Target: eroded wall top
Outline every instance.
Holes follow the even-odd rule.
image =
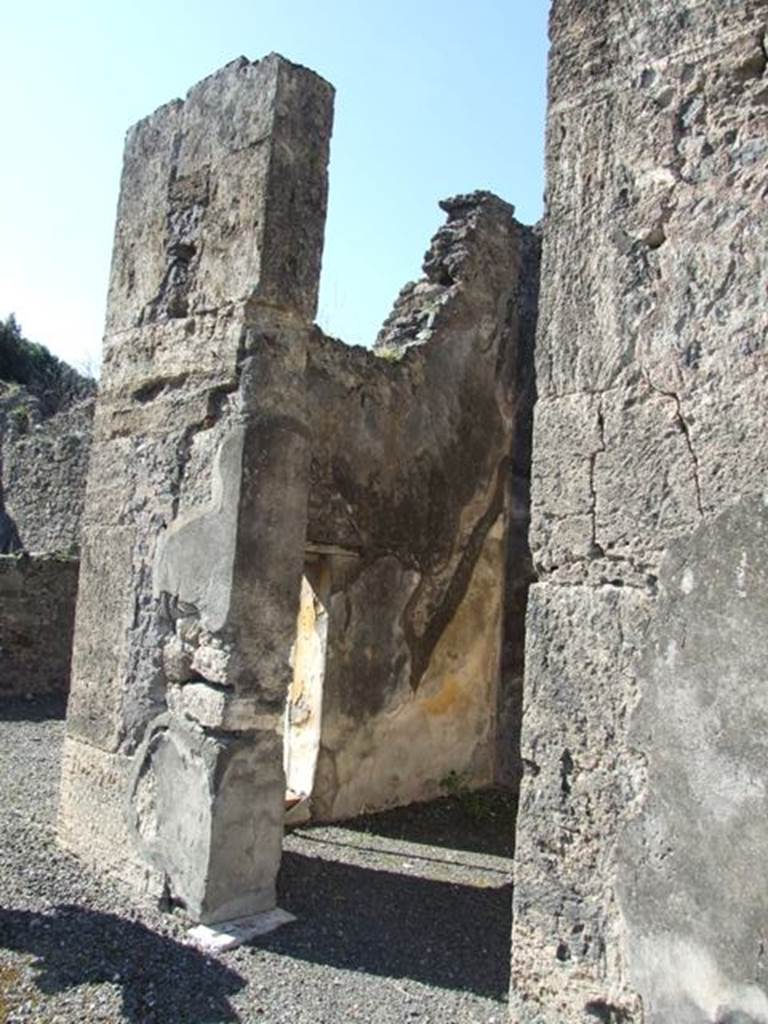
[[[194,86],[183,101],[177,99],[138,123],[128,132],[109,291],[107,331],[114,332],[165,319],[182,318],[254,299],[312,320],[316,307],[325,216],[332,87],[313,73],[273,55],[252,63],[243,57]],[[289,179],[292,189],[281,187]]]

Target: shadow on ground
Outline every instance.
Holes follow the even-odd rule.
[[[0,947],[35,955],[35,984],[44,996],[85,984],[110,983],[121,987],[123,1015],[133,1024],[167,1024],[172,1021],[200,1024],[240,1021],[228,999],[244,987],[245,981],[238,973],[169,938],[157,935],[142,925],[108,914],[90,911],[80,906],[61,906],[46,914],[0,908]]]
[[[503,790],[467,791],[423,804],[415,804],[383,812],[363,816],[341,823],[342,827],[349,830],[434,846],[511,858],[513,854],[517,800],[514,794]]]
[[[391,978],[409,978],[434,986],[470,992],[505,1001],[509,982],[509,958],[511,923],[511,883],[496,888],[460,885],[343,864],[285,851],[279,881],[279,905],[298,916],[298,921],[258,941],[260,947],[292,957]]]
[[[36,696],[31,698],[15,697],[4,697],[0,693],[0,721],[19,721],[40,722],[52,719],[64,720],[66,713],[67,697],[62,695]]]
[[[508,819],[483,813],[457,798],[380,814],[344,824],[344,830],[358,830],[371,836],[353,848],[376,854],[376,838],[388,837],[426,844],[419,853],[402,852],[403,861],[432,863],[451,878],[452,864],[461,867],[456,881],[414,876],[409,868],[405,873],[326,859],[327,849],[352,845],[340,830],[335,845],[333,829],[318,830],[318,843],[326,844],[323,858],[292,850],[284,851],[278,889],[280,905],[297,916],[298,921],[253,942],[254,947],[299,961],[393,979],[405,979],[505,1002],[508,988],[512,888],[504,865],[471,864],[450,851],[464,849],[508,856],[513,828]],[[119,986],[124,1019],[134,1024],[239,1022],[239,1017],[230,1000],[248,984],[244,978],[222,962],[147,929],[143,924],[78,906],[63,905],[48,914],[0,908],[0,947],[35,956],[35,984],[44,997],[86,984]],[[391,866],[394,853],[389,848],[386,863]],[[311,840],[311,828],[299,841]]]

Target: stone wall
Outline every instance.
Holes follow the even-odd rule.
[[[304,740],[319,747],[311,810],[320,819],[436,795],[446,777],[473,786],[526,773],[517,834],[511,1004],[517,1024],[768,1024],[767,898],[758,872],[768,846],[768,807],[765,438],[768,147],[767,0],[554,1],[552,8],[542,312],[537,340],[530,535],[528,547],[531,360],[537,306],[538,240],[496,196],[457,196],[425,259],[423,279],[404,288],[373,352],[347,348],[313,328],[325,206],[331,91],[327,83],[273,55],[261,62],[236,61],[129,132],[111,278],[103,388],[98,402],[83,532],[83,566],[59,830],[66,845],[215,921],[272,905],[283,819],[282,723],[323,677],[321,712]],[[37,450],[66,463],[67,446],[40,434],[5,456],[3,534],[12,543],[14,511],[35,545],[71,537],[58,523],[77,503],[51,499],[48,515],[22,514],[21,468]],[[24,616],[33,565],[9,564],[0,577]],[[517,746],[523,662],[526,681],[522,749]],[[299,598],[304,561],[314,588]]]
[[[0,434],[2,438],[2,491],[6,513],[11,519],[20,547],[34,555],[77,555],[78,551],[95,400],[91,398],[76,403],[50,416],[42,417],[37,413],[33,399],[22,389],[14,389],[14,396],[7,389],[0,418]]]
[[[424,261],[424,278],[404,288],[372,351],[348,347],[318,334],[309,350],[308,397],[313,440],[308,541],[356,556],[333,557],[320,757],[312,804],[315,817],[335,818],[443,794],[445,785],[482,786],[496,781],[496,748],[516,746],[496,708],[514,703],[514,678],[500,676],[508,517],[514,490],[528,474],[519,452],[527,447],[532,397],[531,355],[538,275],[538,244],[533,232],[515,221],[512,207],[486,192],[446,200],[447,223],[434,238]],[[525,522],[514,518],[512,545],[525,546]]]
[[[768,963],[765,957],[766,892],[755,881],[768,848],[768,775],[765,600],[766,345],[768,134],[767,3],[712,0],[611,4],[602,0],[556,0],[552,8],[542,309],[538,341],[531,542],[539,578],[531,593],[528,622],[523,754],[527,770],[519,818],[515,875],[512,987],[513,1018],[525,1024],[601,1021],[691,1024],[768,1021]]]
[[[290,763],[320,744],[311,797],[314,816],[327,819],[441,794],[441,784],[476,786],[494,781],[499,729],[517,721],[507,710],[520,699],[515,674],[500,678],[509,509],[518,553],[524,549],[532,384],[531,360],[538,280],[538,239],[514,219],[512,208],[487,192],[445,201],[448,218],[426,255],[423,280],[404,288],[373,352],[345,347],[313,327],[322,240],[332,90],[320,78],[273,55],[258,63],[236,61],[136,126],[128,135],[115,241],[101,387],[96,408],[83,531],[83,554],[62,789],[60,835],[66,846],[156,892],[163,889],[200,919],[213,922],[264,909],[273,904],[285,805],[283,717],[306,724],[287,741],[289,778],[311,778]],[[306,706],[322,675],[322,714]],[[299,589],[304,559],[315,590]]]
[[[73,391],[67,395],[48,394],[43,401],[24,386],[0,381],[0,554],[22,557],[2,557],[0,576],[0,697],[18,694],[66,693],[69,687],[71,650],[77,590],[79,539],[92,427],[94,400],[88,396],[93,384],[65,367]]]
[[[66,692],[68,688],[78,573],[77,560],[31,558],[24,556],[0,556],[0,697]]]

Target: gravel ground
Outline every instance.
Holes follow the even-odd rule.
[[[344,827],[300,828],[287,835],[280,879],[280,904],[299,920],[242,948],[210,958],[184,944],[186,921],[141,904],[115,881],[89,873],[56,846],[53,828],[64,715],[62,702],[39,699],[29,702],[3,701],[0,711],[0,1024],[31,1022],[129,1022],[139,1024],[289,1021],[293,1024],[421,1022],[436,1024],[502,1024],[506,1019],[510,922],[511,862],[506,841],[512,835],[511,808],[500,794],[468,795],[360,819]]]

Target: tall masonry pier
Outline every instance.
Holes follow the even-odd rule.
[[[259,62],[236,60],[128,131],[108,299],[102,376],[88,484],[59,828],[65,846],[154,893],[164,891],[203,923],[242,917],[274,906],[284,814],[281,726],[303,561],[308,485],[308,434],[305,407],[306,345],[316,306],[325,216],[333,89],[317,75],[272,54]]]

